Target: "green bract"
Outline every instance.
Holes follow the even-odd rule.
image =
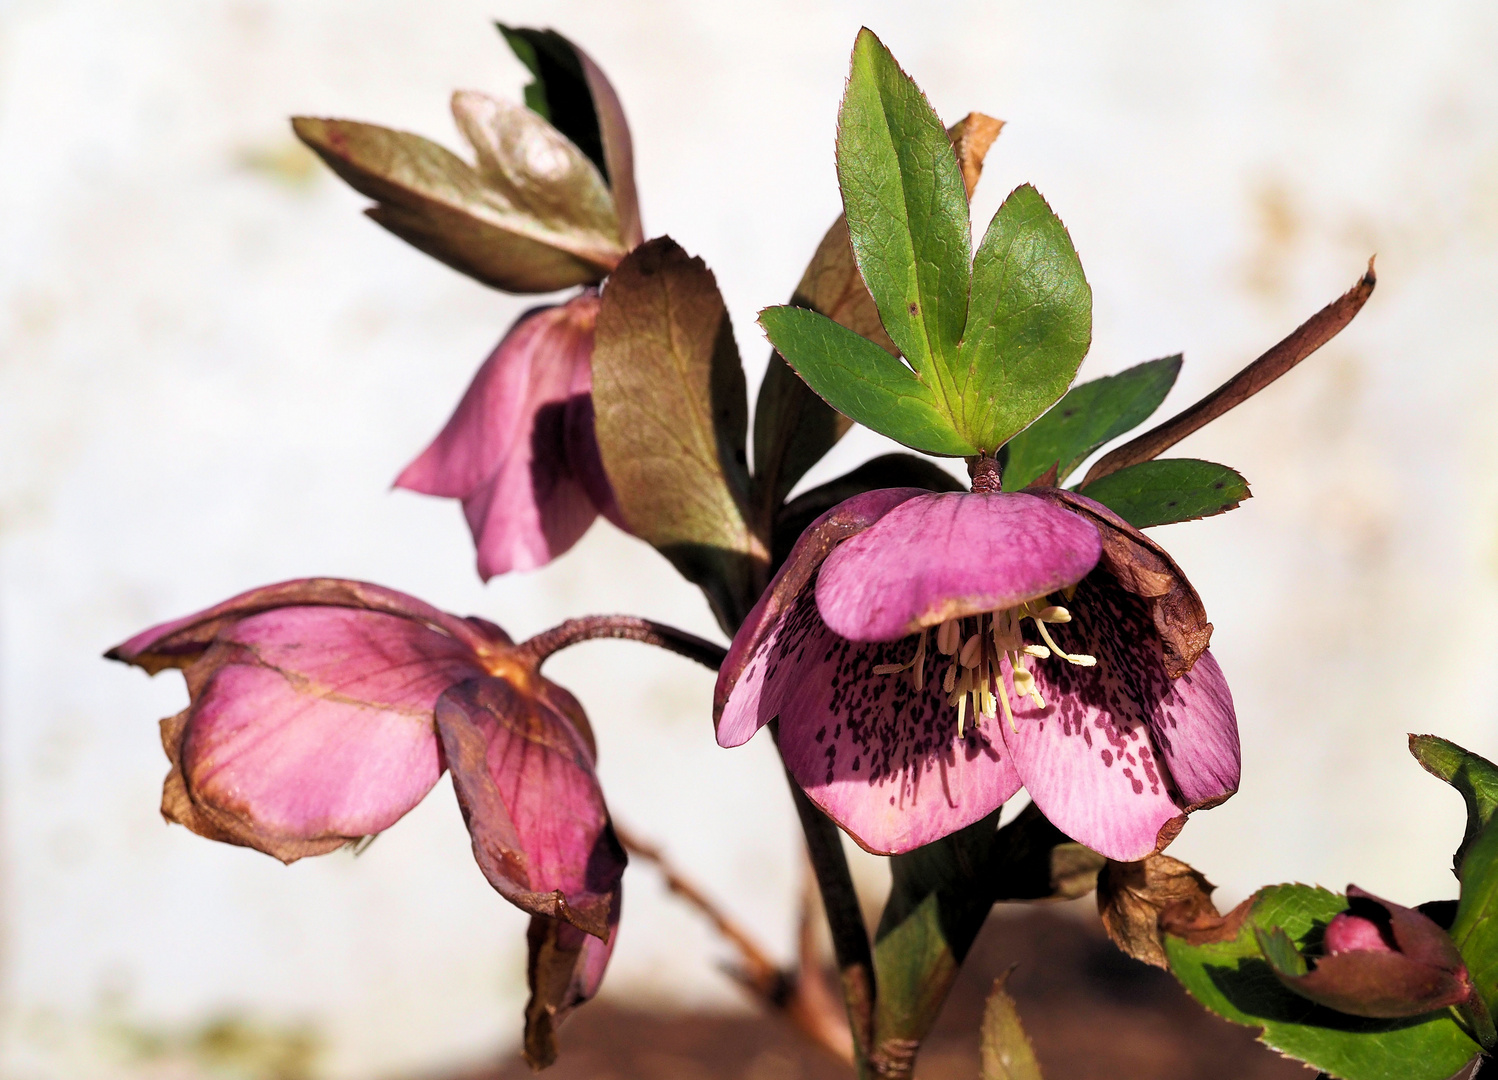
[[[1044,475],[1054,465],[1057,469],[1057,485],[1063,483],[1095,449],[1141,424],[1159,407],[1176,380],[1183,359],[1178,355],[1139,364],[1114,375],[1102,377],[1073,387],[1055,406],[1008,442],[1003,481],[1007,490],[1019,490]]]
[[[848,88],[841,108],[837,152],[839,179],[853,251],[886,331],[907,362],[890,359],[879,347],[814,313],[792,308],[771,308],[761,313],[761,322],[775,347],[819,395],[848,417],[918,450],[954,457],[995,451],[1065,393],[1090,343],[1091,293],[1067,232],[1039,194],[1027,184],[1015,190],[996,214],[973,262],[968,205],[960,169],[944,127],[924,96],[873,34],[865,28],[855,44]]]
[[[1131,466],[1105,476],[1081,489],[1083,494],[1104,504],[1135,527],[1142,528],[1202,518],[1231,510],[1251,496],[1245,478],[1229,467],[1195,459],[1156,459]]]

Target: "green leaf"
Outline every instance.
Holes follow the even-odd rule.
[[[1250,496],[1248,484],[1241,475],[1229,467],[1195,459],[1157,459],[1130,466],[1093,481],[1081,493],[1105,505],[1138,529],[1206,517],[1233,509]]]
[[[593,162],[606,180],[610,174],[605,158],[598,116],[587,80],[575,46],[557,31],[508,26],[496,22],[498,29],[516,56],[535,77],[524,89],[525,104],[569,139]]]
[[[954,982],[960,966],[994,903],[992,854],[996,844],[999,809],[980,821],[940,840],[890,859],[892,888],[876,933],[874,949],[876,998],[874,1028],[876,1049],[903,1042],[918,1045],[931,1029]]]
[[[454,97],[454,112],[462,131],[474,142],[480,164],[477,169],[438,144],[416,135],[352,121],[294,117],[294,132],[352,187],[378,202],[366,211],[375,221],[419,249],[485,284],[511,292],[545,292],[600,281],[624,254],[610,197],[596,169],[572,144],[531,111],[466,92]]]
[[[788,305],[763,309],[758,320],[775,348],[826,402],[843,415],[914,449],[943,456],[969,456],[977,451],[956,433],[927,384],[906,366],[872,342],[816,312]]]
[[[1409,739],[1410,752],[1426,770],[1456,788],[1466,803],[1468,817],[1464,837],[1455,854],[1454,866],[1458,871],[1465,853],[1481,830],[1491,820],[1498,805],[1498,766],[1450,741],[1431,735],[1410,734]]]
[[[1066,229],[1034,187],[1026,184],[1014,190],[996,213],[976,254],[962,348],[953,370],[958,430],[973,444],[990,453],[1023,429],[1067,391],[1091,342],[1091,291]]]
[[[1226,940],[1193,942],[1167,932],[1164,947],[1173,973],[1196,999],[1213,1012],[1235,1023],[1262,1028],[1262,1042],[1343,1080],[1446,1080],[1478,1053],[1479,1048],[1446,1010],[1407,1020],[1372,1020],[1341,1014],[1300,997],[1280,983],[1260,949],[1257,934],[1282,929],[1297,950],[1317,940],[1327,924],[1347,906],[1344,898],[1327,890],[1300,885],[1281,885],[1260,890],[1234,936]],[[1231,916],[1225,928],[1234,929]]]
[[[1022,1025],[1015,1003],[1006,988],[1008,973],[995,980],[985,1006],[980,1035],[980,1080],[1042,1080],[1042,1073],[1032,1045]]]
[[[602,458],[628,529],[660,550],[686,578],[703,588],[725,633],[733,633],[766,582],[768,551],[747,525],[746,390],[729,319],[711,271],[665,236],[641,245],[620,263],[601,299],[592,363],[596,431]]]
[[[930,460],[903,453],[893,453],[874,458],[843,476],[807,491],[781,508],[774,525],[772,569],[777,569],[801,534],[815,519],[849,498],[871,490],[899,487],[914,487],[941,492],[964,491],[966,486]]]
[[[855,42],[848,85],[839,114],[837,169],[849,231],[857,262],[890,338],[930,387],[937,390],[945,412],[951,416],[949,372],[966,324],[971,244],[968,205],[961,171],[944,126],[922,93],[873,33],[863,28]]]
[[[1179,355],[1139,364],[1124,371],[1074,386],[1056,405],[1006,444],[1009,459],[1002,478],[1006,490],[1020,490],[1057,465],[1059,485],[1092,453],[1107,442],[1138,426],[1158,408],[1176,380],[1182,362]]]
[[[1461,885],[1461,893],[1456,915],[1449,932],[1466,963],[1474,985],[1491,1015],[1498,1011],[1498,828],[1491,823],[1483,827],[1467,848],[1458,868]]]

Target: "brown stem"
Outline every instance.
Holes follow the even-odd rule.
[[[617,615],[609,616],[598,615],[571,619],[538,634],[517,646],[517,651],[533,660],[538,666],[557,651],[581,642],[599,639],[624,639],[655,645],[696,661],[715,671],[720,667],[727,654],[723,647],[689,633],[664,624],[632,616]]]
[[[1081,485],[1082,491],[1094,481],[1129,466],[1153,459],[1165,450],[1257,393],[1329,341],[1349,323],[1367,301],[1376,284],[1374,264],[1371,258],[1366,272],[1350,290],[1315,314],[1292,333],[1211,393],[1183,412],[1105,455],[1094,464]]]
[[[739,954],[739,965],[731,971],[735,978],[771,1010],[782,1012],[802,1032],[845,1062],[852,1063],[852,1043],[846,1028],[841,1026],[827,1013],[825,988],[806,978],[804,958],[799,976],[782,970],[762,947],[699,887],[684,876],[669,862],[659,848],[641,840],[614,824],[614,830],[624,847],[633,855],[653,864],[661,874],[669,890],[703,914],[720,934],[733,944]]]

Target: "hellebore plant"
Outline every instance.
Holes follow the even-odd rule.
[[[837,170],[845,213],[825,234],[789,303],[759,313],[774,351],[753,414],[726,308],[710,270],[666,236],[645,241],[634,187],[632,143],[616,93],[593,60],[557,32],[499,27],[533,77],[522,106],[464,90],[452,102],[472,162],[418,136],[351,121],[296,118],[295,132],[373,205],[373,220],[458,271],[508,293],[579,292],[526,313],[506,332],[437,438],[401,473],[396,486],[461,501],[484,577],[540,567],[569,550],[600,514],[655,548],[704,593],[730,647],[626,615],[576,618],[518,644],[491,621],[454,616],[382,587],[328,578],[269,585],[143,632],[106,654],[148,671],[182,670],[190,703],[161,727],[169,763],[161,811],[197,834],[293,860],[357,843],[393,825],[449,770],[480,870],[503,897],[532,915],[525,1055],[539,1069],[557,1057],[556,1024],[597,990],[619,929],[626,848],[659,864],[661,854],[615,829],[596,778],[594,733],[577,700],[539,671],[554,651],[597,637],[623,637],[672,650],[719,670],[712,710],[719,744],[735,747],[768,726],[783,759],[831,932],[844,1011],[831,1010],[814,950],[784,971],[697,888],[662,863],[674,888],[709,915],[739,949],[744,986],[866,1076],[905,1077],[992,905],[1097,894],[1104,928],[1125,953],[1169,969],[1211,1010],[1262,1029],[1269,1045],[1349,1079],[1445,1075],[1496,1046],[1491,1014],[1498,992],[1498,768],[1432,736],[1411,741],[1417,758],[1468,797],[1470,825],[1458,858],[1461,901],[1411,910],[1362,892],[1276,886],[1222,917],[1201,874],[1162,853],[1196,812],[1232,796],[1241,779],[1238,722],[1201,597],[1171,557],[1141,529],[1228,512],[1250,496],[1243,476],[1223,465],[1159,455],[1300,363],[1354,318],[1375,287],[1372,266],[1352,288],[1203,400],[1093,461],[1095,452],[1144,423],[1164,401],[1182,364],[1177,355],[1073,385],[1091,341],[1092,294],[1068,231],[1033,186],[1011,192],[973,251],[968,202],[1001,123],[975,112],[948,128],[872,32],[858,34],[837,130]],[[1039,1077],[1012,1003],[996,988],[985,1020],[985,1076]],[[855,422],[907,446],[797,495],[798,483]],[[889,860],[893,884],[877,928],[869,935],[838,830]],[[1000,829],[1000,811],[1024,788],[1031,804]],[[931,458],[964,459],[968,485]]]

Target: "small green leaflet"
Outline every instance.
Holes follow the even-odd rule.
[[[1053,464],[1058,466],[1058,483],[1063,483],[1097,448],[1140,425],[1159,407],[1176,380],[1182,362],[1179,355],[1139,364],[1119,373],[1074,386],[1055,406],[1007,443],[1008,460],[1003,473],[1004,488],[1016,492],[1046,473]]]
[[[852,419],[921,451],[947,455],[992,453],[1060,397],[1071,382],[1090,342],[1091,293],[1066,230],[1032,186],[1016,188],[997,213],[972,266],[967,200],[962,175],[944,127],[919,89],[871,32],[862,30],[855,45],[848,87],[839,116],[837,164],[852,250],[886,332],[910,366],[891,364],[848,334],[835,334],[806,318],[789,333],[789,318],[761,320],[777,350],[822,398]]]
[[[968,205],[961,172],[945,128],[922,93],[873,33],[863,28],[855,41],[847,90],[839,114],[837,166],[847,221],[857,262],[891,339],[931,388],[950,393],[950,387],[940,385],[963,333],[966,316],[971,244]]]
[[[1198,1002],[1232,1022],[1263,1028],[1262,1042],[1343,1080],[1447,1080],[1480,1050],[1446,1010],[1408,1020],[1371,1020],[1341,1014],[1303,999],[1281,984],[1262,955],[1255,932],[1270,934],[1280,927],[1298,949],[1347,906],[1344,897],[1326,890],[1302,885],[1281,885],[1260,890],[1235,939],[1196,945],[1167,933],[1164,944],[1171,970]]]
[[[1498,766],[1450,741],[1431,735],[1410,734],[1409,739],[1410,752],[1427,771],[1455,787],[1467,803],[1468,819],[1464,837],[1455,855],[1454,866],[1459,869],[1466,850],[1498,809]]]
[[[1195,459],[1156,459],[1127,467],[1091,483],[1081,493],[1105,505],[1138,529],[1197,519],[1231,510],[1251,496],[1248,485],[1242,476],[1229,467]]]
[[[816,312],[786,305],[762,310],[759,321],[772,344],[827,403],[851,419],[919,451],[944,456],[969,456],[978,450],[961,438],[944,416],[930,388],[915,373],[876,344]]]
[[[974,262],[966,328],[953,368],[957,429],[971,442],[987,451],[997,449],[1065,394],[1089,348],[1091,337],[1091,291],[1066,229],[1032,185],[1015,188],[994,216]]]

